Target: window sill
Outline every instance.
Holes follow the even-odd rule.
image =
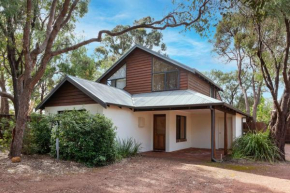
[[[188,140],[186,139],[176,139],[177,144],[179,142],[186,142]]]

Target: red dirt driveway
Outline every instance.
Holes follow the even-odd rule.
[[[77,165],[73,165],[67,162],[57,163],[46,156],[40,159],[24,157],[20,164],[10,164],[7,159],[0,159],[0,192],[10,193],[21,192],[69,192],[73,193],[80,192],[180,192],[286,192],[290,192],[290,162],[273,164],[259,163],[212,163],[208,161],[190,159],[191,151],[184,151],[184,156],[178,157],[176,153],[169,154],[165,156],[154,156],[151,154],[125,160],[121,162],[105,167],[91,169],[87,169]],[[286,148],[290,156],[290,144]],[[207,152],[200,152],[206,156]],[[17,168],[22,168],[22,170],[14,170]],[[18,171],[13,173],[12,171]]]

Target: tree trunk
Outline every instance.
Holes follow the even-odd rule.
[[[23,142],[23,136],[26,125],[28,113],[29,111],[29,102],[31,97],[31,93],[33,93],[27,88],[28,89],[24,89],[19,98],[19,103],[18,114],[16,120],[16,125],[14,129],[13,136],[14,134],[10,149],[10,157],[20,157],[21,155],[22,146]]]
[[[255,87],[256,89],[255,84],[255,83],[253,80],[253,88],[254,98],[253,111],[252,113],[253,121],[256,122],[257,114],[257,109],[260,102],[261,95],[262,83],[259,84],[256,92]]]
[[[279,118],[279,114],[278,116],[272,116],[273,119],[277,119],[275,120],[271,120],[272,124],[274,122],[273,126],[270,129],[271,138],[275,140],[274,141],[277,147],[279,148],[280,152],[281,160],[285,161],[285,140],[286,132],[288,127],[284,116],[280,117]]]
[[[9,103],[8,98],[0,97],[1,98],[0,103],[0,114],[9,114]],[[5,82],[4,72],[1,72],[0,81],[0,87],[3,92],[7,92],[6,89],[5,84],[6,80]]]
[[[0,114],[9,114],[9,102],[7,98],[1,97],[1,102],[0,100],[1,105],[0,106],[1,106],[0,110]]]
[[[280,107],[281,111],[278,111],[276,105],[275,108],[277,110],[273,112],[271,117],[270,128],[270,133],[273,140],[274,138],[274,141],[277,147],[279,148],[281,157],[282,160],[285,161],[285,139],[287,130],[289,127],[290,120],[289,119],[289,105],[290,93],[285,89],[283,94],[281,98]]]
[[[247,113],[250,114],[250,109],[248,99],[247,92],[243,84],[242,77],[241,78],[242,74],[241,76],[242,72],[242,60],[241,58],[238,62],[237,60],[238,72],[238,81],[240,88],[242,91],[244,98],[246,110]]]

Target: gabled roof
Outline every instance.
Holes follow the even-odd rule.
[[[67,81],[75,86],[94,100],[105,108],[110,105],[115,105],[121,107],[126,107],[138,110],[170,108],[185,107],[195,107],[218,106],[224,106],[237,112],[244,115],[250,116],[242,112],[221,101],[191,90],[180,90],[168,91],[156,92],[137,94],[132,95],[125,91],[120,89],[103,84],[79,78],[71,76],[66,76],[50,93],[36,108],[36,110],[45,108],[45,104],[54,93]]]
[[[169,58],[143,46],[136,44],[131,48],[114,63],[102,76],[98,78],[96,82],[101,82],[99,81],[103,78],[112,70],[121,62],[132,52],[137,48],[138,48],[153,55],[170,63],[185,70],[197,75],[209,82],[209,83],[213,85],[221,91],[223,91],[223,90],[220,86],[215,83],[210,79],[194,68],[192,68],[179,62]]]
[[[125,91],[112,87],[102,84],[71,76],[66,76],[49,94],[36,108],[36,110],[41,109],[42,109],[44,105],[51,96],[67,81],[69,82],[86,94],[94,100],[101,105],[106,108],[108,104],[116,104],[124,106],[132,106],[132,102],[131,95]]]

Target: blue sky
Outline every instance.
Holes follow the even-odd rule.
[[[76,25],[76,33],[84,39],[96,37],[99,30],[106,29],[113,29],[117,24],[127,25],[131,25],[134,21],[150,15],[157,20],[160,19],[173,9],[173,5],[170,0],[94,0],[90,1],[88,13],[82,18],[79,21]],[[212,46],[207,38],[202,38],[193,31],[181,32],[183,28],[174,28],[163,30],[163,41],[167,46],[167,53],[169,57],[187,65],[195,68],[202,72],[209,71],[212,69],[218,69],[224,71],[236,70],[236,66],[233,64],[227,64],[224,59],[220,58],[214,53],[212,51]],[[99,45],[98,43],[94,43],[87,46],[90,55],[93,53],[95,47]]]

